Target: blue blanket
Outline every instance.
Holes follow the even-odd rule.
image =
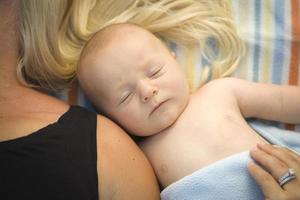
[[[247,167],[248,162],[252,161],[247,151],[228,157],[193,173],[170,185],[161,192],[161,196],[162,200],[237,200],[264,200],[263,194],[260,188],[248,172]],[[251,122],[250,125],[255,130],[263,137],[271,143],[274,144],[288,147],[300,153],[300,134],[296,132],[285,130],[258,122]]]

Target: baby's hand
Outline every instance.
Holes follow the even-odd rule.
[[[249,163],[248,168],[251,175],[261,187],[265,196],[266,200],[300,200],[300,155],[287,148],[269,145],[270,144],[258,144],[256,148],[251,150],[250,153],[251,157],[263,167],[261,167],[253,163]],[[265,169],[261,168],[264,167]]]

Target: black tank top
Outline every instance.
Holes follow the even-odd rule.
[[[96,114],[78,106],[71,106],[67,112],[61,116],[57,122],[49,125],[29,135],[11,140],[0,142],[0,199],[5,200],[98,200],[98,194],[97,162],[96,139]]]

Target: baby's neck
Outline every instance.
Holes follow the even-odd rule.
[[[167,127],[163,129],[155,134],[153,135],[166,133],[174,129],[175,128],[178,121],[183,115],[182,115],[186,109],[189,105],[190,99],[194,97],[191,95],[190,94],[189,100],[185,107],[182,111],[180,114],[179,112],[179,114],[172,124],[171,124]]]

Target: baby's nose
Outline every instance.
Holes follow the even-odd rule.
[[[151,89],[147,94],[146,92],[142,99],[144,103],[145,102],[148,102],[151,98],[152,97],[158,94],[158,89],[154,87],[152,88]]]

